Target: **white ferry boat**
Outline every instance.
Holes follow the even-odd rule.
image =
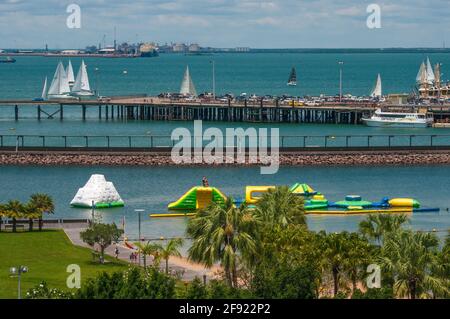
[[[381,109],[377,109],[372,117],[362,119],[363,123],[368,126],[375,127],[403,127],[410,128],[414,127],[421,128],[427,127],[432,125],[433,121],[433,117],[427,117],[427,115],[423,113],[404,113],[382,112]]]

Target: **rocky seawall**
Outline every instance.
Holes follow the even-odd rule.
[[[197,166],[201,165],[220,166],[247,166],[256,165],[260,166],[267,162],[264,159],[255,163],[249,163],[248,158],[245,163],[234,162],[221,164],[193,163],[174,163],[169,153],[113,153],[57,152],[21,152],[17,153],[11,152],[0,153],[0,165],[15,165],[62,166],[66,165],[81,166]],[[339,152],[306,152],[284,153],[280,154],[279,159],[280,166],[341,166],[366,165],[450,165],[450,151],[379,151],[351,152],[341,151]]]

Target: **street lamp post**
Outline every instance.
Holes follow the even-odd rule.
[[[94,75],[95,73],[95,89],[97,97],[99,97],[98,79],[98,76],[99,68],[96,67],[94,70],[95,71]]]
[[[11,267],[10,270],[10,275],[13,276],[17,276],[18,278],[18,299],[21,299],[21,277],[22,273],[27,273],[28,271],[28,267],[24,266],[20,266],[18,267]]]
[[[213,97],[215,100],[216,96],[216,90],[215,86],[216,88],[215,79],[215,61],[213,60],[209,62],[213,63],[212,64],[212,89]]]
[[[142,212],[146,212],[145,211],[144,209],[135,209],[135,213],[136,211],[138,214],[138,238],[139,244],[141,241],[141,216]],[[139,265],[141,265],[141,256],[139,252]]]
[[[341,104],[342,102],[342,87],[343,71],[343,66],[344,62],[343,61],[339,61],[338,63],[340,66],[340,83],[339,88],[340,86],[339,93],[340,91],[339,96],[339,100]]]

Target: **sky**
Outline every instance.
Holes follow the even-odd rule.
[[[446,41],[450,47],[450,0],[442,0],[335,0],[151,0],[0,0],[0,48],[44,48],[46,43],[51,48],[60,49],[83,48],[88,45],[113,44],[115,26],[118,42],[156,42],[161,44],[175,42],[198,43],[202,46],[225,48],[241,47],[264,48],[376,48],[399,47],[442,47]],[[69,4],[77,4],[80,8],[81,28],[67,28],[67,19],[70,14],[66,11]],[[367,13],[369,4],[377,4],[380,9],[381,28],[368,28],[367,19],[373,12]]]

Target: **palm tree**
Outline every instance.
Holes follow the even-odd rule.
[[[342,232],[340,233],[329,233],[331,234],[322,233],[318,236],[321,240],[323,262],[326,267],[330,270],[333,277],[334,291],[334,296],[336,296],[339,290],[339,282],[341,274],[344,272],[349,250],[349,241],[350,237],[348,232]]]
[[[348,276],[352,283],[352,291],[354,292],[356,289],[357,280],[361,279],[366,273],[365,271],[367,266],[370,262],[371,258],[371,252],[373,248],[367,240],[367,239],[360,235],[356,233],[350,233],[348,238],[347,245],[347,257],[344,261],[343,266],[344,270]]]
[[[264,193],[256,205],[255,215],[259,218],[264,225],[271,225],[278,224],[284,226],[291,224],[299,224],[306,225],[306,221],[303,198],[292,193],[287,186],[281,186],[270,190],[266,193]]]
[[[35,207],[29,204],[25,204],[23,208],[23,215],[28,218],[29,222],[29,231],[32,232],[33,230],[33,219],[38,219],[41,215],[42,214],[38,211],[37,211]]]
[[[23,204],[16,200],[10,200],[5,206],[6,216],[10,218],[12,218],[12,223],[13,225],[12,232],[17,232],[17,218],[18,218],[22,217],[24,212],[24,208]]]
[[[6,216],[7,212],[6,214],[6,208],[4,204],[0,204],[0,231],[1,233],[2,220],[3,222],[2,218]]]
[[[380,263],[383,268],[392,273],[394,281],[394,293],[401,297],[407,297],[414,299],[431,291],[433,295],[443,295],[448,294],[448,288],[443,278],[435,275],[436,269],[446,266],[437,264],[439,241],[435,234],[420,232],[416,232],[409,230],[401,230],[390,234],[385,239],[381,251]]]
[[[175,256],[180,257],[181,255],[178,249],[183,243],[183,240],[180,238],[175,238],[177,239],[172,239],[168,242],[166,246],[158,245],[159,257],[165,260],[165,271],[167,275],[169,271],[169,260],[170,256]]]
[[[224,270],[226,279],[230,287],[237,287],[238,276],[237,271],[239,261],[248,258],[256,253],[255,232],[255,218],[245,206],[237,207],[234,204],[232,198],[228,198],[223,206],[215,203],[203,210],[199,210],[196,214],[189,222],[187,228],[187,235],[193,239],[192,246],[188,249],[189,259],[203,264],[208,267],[219,261]]]
[[[42,215],[45,213],[49,214],[53,214],[55,209],[54,205],[53,200],[49,195],[37,193],[38,194],[35,194],[31,195],[29,203],[30,207],[34,207],[33,208],[39,215],[39,231],[43,230],[42,229]]]
[[[359,227],[359,231],[369,239],[375,239],[380,245],[382,239],[387,233],[394,232],[400,229],[402,225],[409,221],[409,217],[403,214],[399,215],[381,214],[372,214],[367,217],[367,219],[360,222]]]
[[[148,267],[147,266],[147,255],[150,255],[154,257],[154,262],[155,266],[159,261],[158,260],[158,252],[159,246],[148,241],[149,242],[144,243],[140,242],[135,243],[139,250],[139,253],[144,255],[143,256],[144,268]]]

